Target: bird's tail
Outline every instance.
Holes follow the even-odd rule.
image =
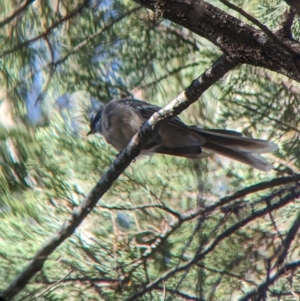
[[[206,150],[211,151],[232,159],[248,165],[252,167],[264,171],[268,171],[274,167],[264,158],[259,154],[276,151],[278,148],[277,144],[266,140],[243,137],[240,133],[232,131],[220,130],[206,130],[194,127],[193,132],[200,135],[206,139],[206,143],[201,147]]]

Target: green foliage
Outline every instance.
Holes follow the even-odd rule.
[[[276,171],[264,174],[234,162],[213,155],[200,161],[194,161],[157,155],[149,158],[138,158],[115,183],[69,240],[65,241],[47,260],[42,269],[14,300],[124,300],[171,271],[176,271],[168,280],[156,286],[138,300],[192,300],[197,297],[206,300],[234,300],[255,288],[266,279],[269,264],[273,264],[276,252],[292,225],[300,205],[291,197],[288,202],[267,214],[257,216],[241,227],[237,225],[266,207],[282,201],[294,189],[292,184],[283,188],[268,187],[263,191],[237,197],[230,203],[218,203],[220,199],[248,186],[282,175],[299,171],[300,161],[299,116],[299,89],[287,78],[253,66],[240,66],[203,95],[202,99],[182,114],[182,118],[189,123],[238,130],[249,136],[271,139],[280,144],[280,150],[269,157],[274,163]],[[56,1],[34,1],[22,13],[0,28],[0,75],[1,94],[0,110],[8,103],[12,122],[11,126],[1,120],[0,137],[0,291],[5,290],[49,236],[55,233],[89,192],[114,159],[116,152],[99,136],[85,137],[92,98],[106,103],[112,98],[132,94],[156,104],[164,105],[185,88],[217,59],[221,53],[215,46],[182,28],[129,1]],[[257,1],[244,8],[273,30],[285,9],[284,1]],[[295,291],[299,291],[299,272],[295,271],[294,278],[282,277],[270,289],[269,300],[276,300],[278,294],[282,293],[281,300],[291,300],[291,280]],[[0,10],[0,20],[4,20],[17,9],[17,1],[4,1]],[[299,244],[296,238],[292,243],[287,259],[291,261],[299,259]],[[293,34],[299,36],[299,22],[293,26]],[[226,236],[224,232],[236,226],[236,230]],[[68,103],[58,102],[68,95]],[[244,1],[231,1],[242,7]],[[36,109],[38,118],[31,117]]]

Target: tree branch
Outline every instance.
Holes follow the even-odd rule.
[[[133,0],[152,10],[162,17],[170,20],[178,24],[207,39],[220,48],[225,54],[241,63],[248,64],[265,68],[287,76],[300,82],[300,74],[299,70],[300,60],[300,44],[286,39],[269,31],[262,25],[264,31],[255,28],[228,14],[205,1],[201,0],[162,0],[158,1],[148,0]]]
[[[210,244],[210,245],[194,256],[195,257],[185,264],[171,269],[159,278],[158,278],[149,284],[142,290],[138,292],[126,299],[126,301],[132,301],[137,299],[153,289],[163,282],[166,281],[173,276],[188,269],[199,262],[200,260],[204,259],[206,255],[213,251],[218,244],[225,239],[237,231],[257,218],[263,216],[269,212],[269,210],[276,210],[284,206],[290,202],[294,199],[300,197],[300,185],[295,185],[286,196],[282,198],[277,202],[271,205],[258,210],[254,211],[244,219],[238,222],[224,231],[215,238]],[[270,200],[274,198],[271,194],[268,198],[271,199]]]
[[[254,281],[243,278],[240,276],[234,274],[225,270],[218,270],[215,268],[213,268],[209,267],[202,263],[198,263],[197,265],[200,269],[201,268],[205,269],[211,272],[219,274],[223,276],[224,275],[226,275],[230,277],[235,278],[239,281],[244,282],[250,285],[255,286],[256,286],[256,283]]]
[[[289,47],[282,41],[266,26],[260,22],[260,21],[253,17],[242,9],[226,0],[218,0],[221,2],[225,5],[241,14],[243,16],[247,19],[254,24],[271,39],[275,42],[292,55],[299,55],[299,54]]]
[[[264,282],[259,285],[258,288],[251,291],[241,298],[240,297],[239,301],[256,300],[262,300],[261,298],[262,294],[264,294],[267,288],[275,282],[281,275],[285,274],[290,271],[291,271],[300,267],[300,260],[284,265],[280,270],[279,268],[278,272],[271,276]]]
[[[286,237],[283,242],[279,251],[278,258],[274,266],[275,267],[277,267],[281,265],[284,261],[285,260],[288,253],[288,250],[296,235],[300,227],[300,211],[299,211],[297,216]]]
[[[98,207],[110,210],[119,210],[130,211],[143,210],[149,208],[157,208],[165,211],[174,216],[178,218],[180,218],[180,213],[175,211],[168,207],[164,205],[160,204],[143,204],[145,205],[133,206],[129,207],[119,206],[114,206],[100,205],[96,207]]]
[[[295,13],[293,9],[291,8],[287,8],[284,13],[283,12],[281,23],[280,21],[279,28],[275,31],[280,34],[281,34],[290,39],[292,39],[292,35],[291,28],[293,24],[295,16]]]
[[[222,56],[207,70],[169,104],[151,117],[142,127],[140,131],[134,136],[126,148],[114,161],[108,170],[102,176],[96,185],[79,206],[74,210],[72,214],[64,223],[58,231],[49,238],[46,242],[37,252],[33,258],[2,294],[8,301],[21,291],[35,274],[42,269],[44,263],[49,255],[54,252],[56,248],[70,236],[97,204],[98,200],[106,193],[113,183],[130,164],[133,159],[138,155],[143,146],[154,133],[165,119],[171,118],[181,112],[194,102],[212,85],[220,79],[229,71],[235,67],[236,63],[227,59],[226,56]]]
[[[48,36],[54,29],[61,25],[65,22],[72,18],[79,13],[88,5],[89,1],[90,0],[83,0],[85,1],[81,4],[69,14],[64,17],[60,20],[56,22],[55,22],[42,33],[31,39],[27,40],[22,43],[19,44],[8,50],[6,50],[1,53],[0,54],[0,58],[1,58],[16,51],[21,48],[27,46],[32,43],[42,38],[44,38]]]
[[[179,291],[175,289],[171,289],[164,286],[165,287],[159,287],[161,286],[154,288],[154,290],[162,291],[165,290],[171,294],[176,295],[181,299],[179,300],[194,301],[205,301],[204,299],[192,296],[185,293]],[[166,299],[164,300],[169,300],[170,297]]]
[[[297,183],[300,179],[300,174],[295,174],[295,175],[278,178],[273,179],[269,181],[261,182],[259,183],[242,189],[229,196],[222,198],[215,204],[211,205],[205,209],[207,210],[209,209],[210,211],[216,208],[229,203],[230,202],[234,200],[239,199],[248,195],[249,194],[257,192],[263,190],[276,187],[276,186],[285,185],[292,183]]]
[[[35,1],[33,0],[26,0],[23,4],[18,7],[15,11],[13,11],[11,15],[6,18],[2,21],[0,21],[0,28],[4,26],[10,22],[19,15],[26,10],[29,5],[33,2]]]
[[[193,219],[200,216],[206,217],[212,213],[216,209],[224,205],[229,203],[234,200],[247,196],[249,194],[257,192],[265,189],[272,188],[282,185],[292,183],[297,183],[300,178],[300,174],[297,175],[279,178],[253,185],[240,190],[233,194],[229,196],[225,197],[221,199],[216,203],[212,205],[208,206],[204,208],[197,208],[181,214],[180,215],[177,219],[173,221],[165,231],[158,236],[156,241],[151,245],[151,248],[147,249],[142,255],[140,259],[136,260],[131,266],[130,272],[132,272],[154,253],[157,248],[177,229],[184,223]],[[268,200],[269,205],[270,204],[271,199],[280,196],[283,192],[283,190],[279,190],[278,192],[272,194]],[[255,202],[258,203],[266,203],[266,197]],[[270,205],[268,207],[270,213]]]
[[[285,0],[285,1],[290,7],[294,9],[297,14],[300,15],[300,4],[299,0]]]

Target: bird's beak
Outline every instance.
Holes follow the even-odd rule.
[[[94,133],[90,130],[86,135],[87,136],[91,134],[92,134]]]

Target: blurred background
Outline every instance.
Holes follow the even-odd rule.
[[[91,189],[116,156],[115,150],[98,135],[86,137],[91,113],[111,99],[131,96],[162,106],[167,104],[215,61],[222,53],[214,44],[128,0],[71,1],[66,0],[22,1],[1,1],[0,9],[0,289],[5,289],[50,235],[56,231]],[[265,207],[267,198],[271,204],[292,191],[288,185],[281,190],[270,185],[264,191],[245,196],[232,206],[210,209],[206,215],[192,213],[196,210],[217,204],[221,198],[252,185],[299,172],[300,162],[300,125],[299,84],[281,75],[253,66],[239,66],[211,88],[193,105],[179,116],[186,122],[209,128],[233,129],[247,136],[272,140],[281,147],[278,151],[266,156],[275,168],[266,174],[216,155],[200,160],[191,160],[159,155],[139,158],[127,169],[71,238],[64,242],[49,258],[43,268],[14,300],[123,300],[170,269],[182,266],[210,245],[218,235],[241,221],[254,211]],[[268,268],[299,210],[299,203],[292,200],[276,211],[254,219],[245,227],[227,236],[204,258],[171,277],[162,285],[158,285],[140,300],[236,300],[263,281],[268,273]],[[234,3],[248,12],[274,31],[288,5],[283,1],[235,1]],[[292,293],[300,291],[297,272],[291,285],[291,278],[282,277],[269,293],[269,300],[276,300],[280,291],[281,300],[295,300]],[[299,259],[299,244],[295,238],[288,253],[290,260]],[[296,18],[292,30],[295,37],[299,36],[299,19]],[[229,11],[217,1],[208,1],[223,10]],[[183,222],[178,219],[181,213],[187,217]],[[229,12],[244,21],[236,12]]]

